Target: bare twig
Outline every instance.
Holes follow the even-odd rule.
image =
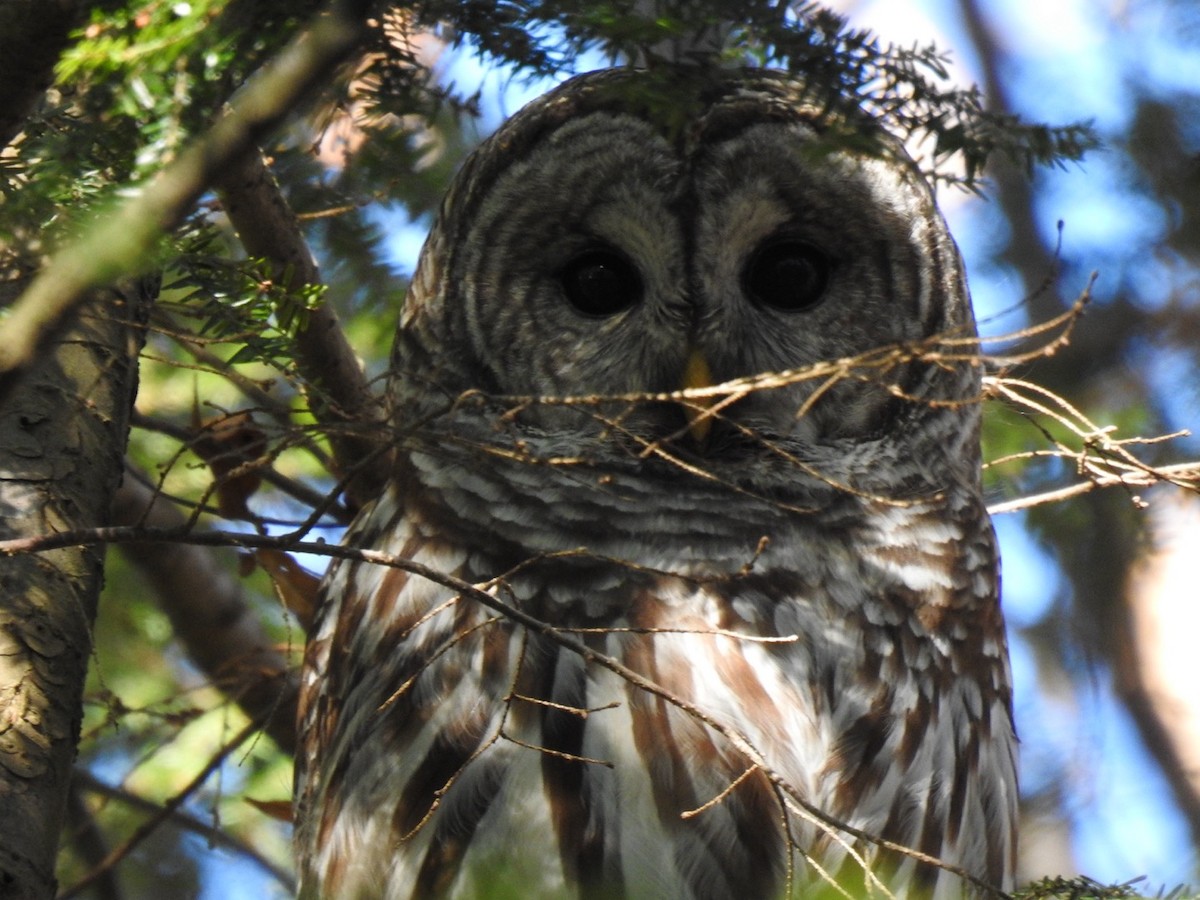
[[[128,559],[153,584],[155,594],[191,658],[221,689],[231,696],[251,719],[265,723],[264,728],[286,754],[295,751],[295,722],[298,684],[296,676],[246,601],[237,578],[205,548],[185,543],[156,543],[149,539],[120,544]],[[113,521],[120,524],[170,530],[182,527],[187,519],[141,480],[126,477],[114,500]]]
[[[992,462],[989,466],[1036,457],[1051,457],[1072,460],[1082,481],[1035,495],[994,504],[988,510],[994,514],[1012,512],[1085,494],[1098,488],[1116,486],[1147,488],[1160,483],[1169,483],[1186,490],[1200,491],[1200,461],[1156,467],[1144,463],[1130,451],[1130,447],[1157,443],[1183,436],[1184,432],[1154,437],[1118,438],[1112,428],[1101,427],[1065,400],[1046,388],[1027,381],[1005,377],[987,378],[987,389],[993,394],[1008,401],[1018,408],[1053,422],[1075,439],[1073,445],[1049,437],[1055,448],[1027,453]],[[1142,503],[1140,496],[1134,495],[1134,503]]]
[[[286,548],[294,552],[320,554],[397,568],[453,590],[462,598],[471,600],[576,654],[585,661],[610,671],[630,684],[671,704],[722,736],[752,765],[756,766],[788,803],[831,835],[841,834],[949,871],[990,895],[1006,899],[1008,895],[964,869],[898,843],[882,838],[840,820],[810,802],[765,760],[749,738],[736,729],[715,718],[697,704],[677,695],[610,656],[602,653],[556,627],[499,599],[487,590],[504,581],[502,576],[477,585],[406,558],[382,552],[321,543],[230,532],[206,532],[196,534],[155,532],[151,539],[189,541],[215,545]],[[129,528],[99,528],[87,533],[78,532],[72,535],[73,543],[112,542],[146,538],[145,531]],[[11,542],[0,542],[0,552],[27,551],[29,547],[14,548]]]
[[[163,805],[140,796],[128,790],[107,784],[83,769],[77,768],[73,774],[73,782],[83,790],[115,800],[134,809],[154,815],[166,815],[169,821],[180,828],[198,835],[214,846],[222,846],[252,861],[273,877],[289,892],[295,892],[295,883],[291,873],[279,867],[251,846],[223,830],[215,827],[179,809],[165,812]]]
[[[322,507],[335,522],[348,523],[352,517],[351,512],[327,494],[308,484],[283,475],[273,466],[265,462],[254,469],[263,480],[300,503],[311,508]],[[134,427],[170,436],[191,449],[198,436],[196,429],[142,414],[135,410],[131,420]],[[195,507],[196,501],[186,501],[179,498],[170,498],[176,502]],[[291,440],[295,440],[297,434],[293,431],[286,436]],[[305,441],[302,446],[307,450],[310,442]],[[216,507],[203,511],[216,513]],[[150,479],[145,476],[139,476],[149,484]],[[238,411],[254,413],[254,409]],[[263,522],[273,522],[269,518]]]
[[[723,724],[697,704],[675,694],[623,665],[620,660],[592,649],[574,630],[550,625],[499,599],[494,592],[512,573],[475,585],[388,554],[303,540],[306,528],[280,537],[222,532],[194,533],[186,526],[165,529],[116,527],[0,542],[0,553],[37,552],[73,543],[151,541],[284,549],[396,567],[449,588],[458,595],[451,602],[475,601],[495,613],[470,631],[491,625],[502,617],[544,637],[671,704],[723,736],[746,760],[746,773],[760,772],[772,786],[785,822],[792,815],[812,823],[858,858],[852,844],[872,844],[951,871],[986,890],[991,889],[961,870],[931,857],[848,825],[812,805],[773,768],[744,734]],[[771,373],[712,387],[672,393],[621,397],[507,398],[517,411],[533,404],[550,403],[585,407],[616,402],[700,401],[703,409],[719,416],[722,406],[758,390],[776,389],[803,380],[882,379],[895,368],[919,361],[927,364],[984,366],[985,362],[975,338],[942,337],[932,341],[883,348],[855,357],[782,373]],[[1054,454],[1075,459],[1079,473],[1092,485],[1168,480],[1183,487],[1195,485],[1195,469],[1160,470],[1141,462],[1129,448],[1145,441],[1119,438],[1087,419],[1078,409],[1036,385],[1006,376],[986,379],[986,394],[1019,404],[1065,431],[1078,447],[1052,439]],[[1066,341],[1085,299],[1045,327],[1028,330],[1021,338],[1051,336],[1042,346],[1005,356],[1005,363],[1051,353]],[[637,440],[638,434],[623,426],[623,418],[590,411],[611,430]],[[645,451],[684,466],[659,443],[644,441]],[[522,459],[520,447],[497,446],[491,451]],[[737,785],[736,781],[695,812],[721,802]],[[456,634],[433,655],[447,651],[471,631]],[[975,397],[930,403],[979,403],[984,397]],[[519,740],[503,732],[503,723],[491,740]],[[396,697],[409,688],[408,683],[397,686]],[[572,466],[581,460],[548,461]],[[525,743],[539,752],[558,752]],[[514,692],[505,702],[518,699]]]
[[[1118,486],[1146,488],[1165,482],[1194,491],[1200,491],[1200,461],[1151,468],[1146,471],[1127,471],[1116,473],[1092,475],[1083,481],[1052,490],[990,505],[987,510],[993,515],[1014,512],[1079,496],[1098,489]]]
[[[178,812],[180,806],[206,782],[230,754],[261,730],[261,723],[252,721],[218,750],[197,775],[192,778],[184,788],[165,802],[157,812],[136,828],[129,838],[111,852],[85,876],[58,896],[58,900],[68,900],[79,895],[109,870],[120,862],[159,827]]]

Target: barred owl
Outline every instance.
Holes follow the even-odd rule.
[[[680,81],[671,104],[653,103],[653,75],[619,69],[577,77],[521,110],[468,160],[443,202],[401,314],[389,385],[397,462],[390,485],[349,531],[348,544],[380,555],[333,565],[305,658],[297,784],[297,845],[305,897],[754,898],[815,895],[833,881],[853,894],[881,886],[912,896],[957,897],[1011,886],[1015,855],[1016,749],[994,534],[981,497],[975,328],[958,253],[919,170],[878,127],[818,108],[789,76],[759,70],[720,74],[693,88]]]

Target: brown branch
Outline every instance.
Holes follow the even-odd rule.
[[[221,829],[213,826],[179,809],[166,811],[169,820],[179,828],[193,833],[203,838],[210,846],[223,847],[252,861],[273,877],[291,894],[295,891],[294,879],[290,873],[278,866],[252,846]],[[161,816],[164,812],[163,804],[147,799],[122,788],[112,786],[96,778],[84,769],[76,769],[73,778],[79,790],[97,794],[142,812]],[[94,861],[93,868],[98,870],[110,851],[106,851]]]
[[[298,502],[312,509],[321,508],[335,521],[346,525],[353,517],[352,512],[344,506],[333,501],[327,492],[318,489],[307,483],[283,475],[272,465],[265,464],[254,467],[263,480]],[[197,429],[143,414],[134,409],[131,420],[134,427],[171,437],[192,450],[199,433]],[[305,440],[299,443],[306,451],[316,446]],[[170,497],[175,503],[194,504],[196,501],[186,501],[176,497]],[[151,479],[141,474],[142,480],[149,484]],[[203,511],[217,513],[216,509],[206,509]],[[238,412],[255,412],[254,408]]]
[[[346,494],[356,509],[381,492],[390,472],[387,457],[373,453],[382,429],[365,427],[382,421],[382,406],[370,388],[357,357],[346,338],[335,310],[324,301],[308,309],[295,339],[296,363],[309,388],[309,401],[316,419],[326,427],[339,472],[357,472],[347,485]],[[322,284],[318,268],[297,220],[258,150],[247,154],[220,177],[219,186],[225,209],[249,256],[266,259],[288,293],[296,296],[303,288]]]
[[[1101,427],[1056,393],[1038,384],[1015,378],[989,376],[985,381],[985,389],[991,395],[1004,399],[1023,412],[1056,425],[1071,438],[1071,444],[1044,431],[1051,448],[1020,453],[987,463],[988,468],[1011,462],[1025,462],[1034,458],[1056,458],[1072,461],[1081,481],[1042,493],[991,505],[988,511],[993,514],[1012,512],[1083,495],[1096,489],[1115,486],[1146,488],[1165,482],[1190,492],[1200,492],[1200,461],[1153,467],[1139,459],[1129,448],[1162,443],[1186,436],[1186,431],[1152,437],[1118,438],[1113,427]],[[1135,505],[1145,505],[1139,494],[1131,496]]]
[[[988,895],[1008,900],[1009,895],[963,869],[901,844],[882,838],[840,820],[811,803],[764,759],[753,743],[745,735],[714,717],[696,704],[677,695],[610,656],[599,652],[561,629],[501,600],[487,591],[504,581],[504,575],[481,584],[474,584],[397,555],[345,546],[252,534],[213,531],[190,534],[185,532],[155,533],[153,539],[255,548],[260,547],[285,548],[294,552],[318,554],[396,568],[446,587],[574,653],[587,662],[609,670],[632,685],[669,703],[721,735],[753,765],[757,766],[789,808],[826,830],[835,840],[844,835],[949,871],[975,886]],[[132,528],[101,528],[68,536],[75,542],[144,540],[147,536],[143,530]],[[0,542],[0,553],[29,550],[28,546],[16,547],[13,542]],[[48,544],[66,536],[49,536]]]
[[[877,836],[843,822],[810,802],[763,758],[751,740],[739,731],[715,718],[698,705],[681,697],[608,655],[598,652],[583,642],[489,593],[487,588],[503,582],[503,576],[481,585],[475,585],[393,554],[338,546],[333,555],[399,568],[449,588],[569,650],[587,662],[609,670],[630,684],[669,703],[727,739],[732,746],[746,757],[797,810],[836,838],[841,833],[952,872],[992,896],[1007,898],[1007,894],[963,869],[906,846]]]
[[[85,297],[88,290],[143,267],[159,237],[182,221],[197,199],[230,165],[248,152],[293,109],[302,98],[360,44],[364,31],[363,2],[335,2],[252,79],[235,99],[231,110],[128,202],[98,222],[78,240],[54,255],[0,324],[0,376],[7,380],[13,372],[31,363],[45,339]]]
[[[176,634],[197,666],[240,706],[250,719],[264,723],[264,729],[288,755],[294,752],[298,679],[245,599],[241,586],[229,569],[204,548],[186,543],[143,540],[119,544],[124,554],[152,585],[158,602],[171,621]],[[140,479],[126,476],[114,499],[112,521],[117,526],[136,526],[168,531],[182,529],[187,520],[179,510]]]
[[[988,512],[992,515],[1014,512],[1046,504],[1058,502],[1088,493],[1098,489],[1121,486],[1128,487],[1148,488],[1164,482],[1200,492],[1200,461],[1152,468],[1146,472],[1134,471],[1089,476],[1086,480],[1048,491],[989,505]]]

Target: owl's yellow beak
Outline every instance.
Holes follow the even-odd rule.
[[[710,397],[688,398],[683,407],[688,423],[688,430],[694,440],[700,445],[704,442],[711,428],[712,418],[706,413],[715,400]],[[682,389],[690,389],[708,387],[714,383],[705,357],[699,350],[693,349],[690,353],[685,366],[682,379]]]

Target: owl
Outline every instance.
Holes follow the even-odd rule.
[[[578,76],[522,109],[468,159],[445,198],[401,312],[389,384],[396,466],[389,485],[349,530],[347,544],[375,554],[332,566],[304,661],[295,813],[302,896],[332,898],[766,898],[869,893],[951,898],[1011,887],[1016,847],[1016,744],[994,534],[981,496],[976,332],[959,255],[924,178],[896,142],[863,115],[813,103],[802,82],[771,70],[726,71],[691,80],[625,68]]]

